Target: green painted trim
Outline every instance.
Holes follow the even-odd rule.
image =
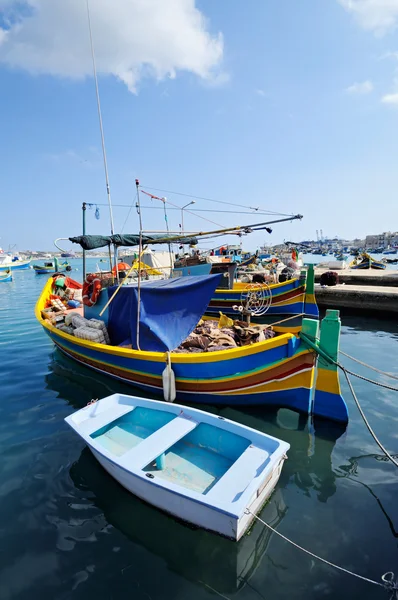
[[[306,291],[307,294],[314,294],[315,284],[315,276],[314,265],[310,264],[308,268],[307,276]]]
[[[330,371],[337,371],[337,365],[339,350],[341,323],[338,310],[330,309],[326,311],[326,317],[322,320],[319,345],[324,352],[333,362],[326,360],[321,355],[319,366]]]
[[[319,321],[315,319],[305,318],[303,318],[302,324],[302,328],[300,336],[303,334],[314,341],[317,340],[319,332]]]

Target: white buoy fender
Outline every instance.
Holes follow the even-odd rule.
[[[167,363],[165,368],[162,373],[163,391],[164,395],[164,399],[169,402],[175,402],[176,396],[175,375],[171,367],[170,351],[167,354]]]

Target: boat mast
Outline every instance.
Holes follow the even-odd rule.
[[[138,270],[137,293],[137,317],[136,338],[136,342],[137,350],[140,350],[139,340],[140,330],[140,316],[141,276],[141,271],[140,264],[141,266],[142,246],[142,235],[143,231],[142,226],[142,219],[140,201],[139,179],[135,179],[137,198],[136,203],[136,207],[139,218],[139,242],[138,265]]]
[[[82,229],[83,237],[86,233],[86,202],[82,202]],[[85,282],[86,276],[86,252],[83,248],[83,283]]]
[[[93,41],[91,23],[89,0],[86,0],[87,14],[91,49],[93,72],[95,84],[96,94],[101,140],[106,186],[109,207],[111,230],[111,234],[114,235],[114,225],[113,214],[110,190],[106,151],[104,133],[100,100],[96,64]]]
[[[100,130],[103,159],[106,187],[106,191],[108,200],[111,235],[114,235],[114,225],[113,212],[110,189],[108,169],[104,134],[101,108],[98,81],[92,32],[90,11],[89,4],[89,0],[86,0],[87,15],[91,50],[93,70],[93,74],[95,83],[97,106]],[[114,245],[114,264],[116,280],[119,281],[119,274],[117,266],[117,249]],[[112,272],[112,262],[109,266]]]

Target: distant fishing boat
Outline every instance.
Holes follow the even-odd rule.
[[[0,247],[0,271],[8,271],[9,269],[14,270],[20,270],[29,269],[31,259],[23,259],[18,255],[14,255],[14,256],[10,253],[4,253]]]
[[[386,264],[380,261],[376,261],[372,256],[365,252],[362,252],[349,264],[349,268],[357,270],[360,269],[369,269],[369,268],[378,270],[382,270],[386,269]]]
[[[76,254],[71,251],[69,252],[65,252],[61,253],[61,257],[64,258],[76,258]]]
[[[12,280],[12,273],[10,269],[7,270],[3,272],[0,272],[0,283],[5,282],[11,282]]]
[[[33,265],[34,270],[37,275],[44,274],[67,271],[72,269],[67,261],[60,263],[58,262],[57,258],[54,258],[54,260],[45,262],[44,265]]]
[[[85,442],[105,470],[130,492],[152,505],[182,520],[237,541],[244,535],[254,518],[274,489],[280,475],[290,444],[240,424],[200,410],[143,398],[115,394],[89,405],[64,419]]]

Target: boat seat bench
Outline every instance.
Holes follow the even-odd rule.
[[[197,421],[180,416],[177,417],[162,427],[144,440],[137,446],[133,448],[122,456],[119,461],[120,465],[129,470],[136,469],[142,469],[181,439],[198,425]]]
[[[86,420],[79,424],[79,428],[82,434],[87,435],[91,435],[103,427],[113,422],[119,418],[132,411],[135,407],[127,404],[120,404],[112,407],[107,410],[103,410],[98,413],[98,415],[95,415],[95,410],[96,404],[94,404],[86,408],[94,412],[92,417],[89,416]]]
[[[269,453],[265,449],[252,445],[250,445],[219,480],[209,491],[206,495],[207,498],[224,502],[232,502],[238,500],[240,496],[255,477],[262,472],[265,463],[269,457]]]

